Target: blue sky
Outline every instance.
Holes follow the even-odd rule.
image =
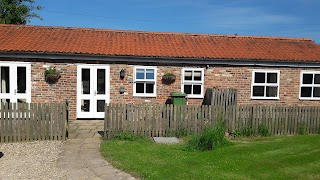
[[[247,35],[270,36],[299,37],[311,38],[320,45],[320,0],[116,0],[112,1],[104,0],[92,0],[88,1],[80,0],[36,0],[37,5],[42,5],[45,9],[35,12],[44,17],[42,21],[33,18],[29,25],[63,26],[74,27],[102,28],[126,30],[135,30],[165,32],[208,33],[209,34],[230,34]]]

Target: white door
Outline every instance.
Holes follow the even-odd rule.
[[[10,62],[6,63],[0,63],[0,101],[3,102],[25,102],[30,103],[31,101],[31,65],[27,63],[21,63]]]
[[[110,89],[109,87],[110,81],[109,79],[110,69],[108,65],[78,65],[77,70],[77,118],[104,118],[104,104],[109,103],[110,95],[109,96]]]

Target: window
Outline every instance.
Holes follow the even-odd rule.
[[[320,71],[303,71],[301,72],[300,87],[300,99],[307,99],[316,100],[320,100]]]
[[[140,66],[138,67],[134,67],[134,81],[133,94],[134,96],[147,97],[156,97],[156,67]]]
[[[252,84],[251,95],[252,99],[279,99],[279,81],[280,71],[272,70],[257,70],[252,72]]]
[[[188,98],[203,98],[203,94],[204,76],[204,70],[201,68],[194,68],[192,69],[186,68],[182,70],[182,92],[186,93]]]

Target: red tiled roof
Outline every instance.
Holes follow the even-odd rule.
[[[201,34],[165,33],[130,31],[122,31],[102,29],[77,28],[57,27],[29,26],[11,25],[0,25],[0,51],[11,52],[61,53],[74,54],[104,55],[111,56],[128,56],[151,57],[178,58],[194,58],[217,59],[238,59],[261,60],[283,60],[306,61],[320,61],[320,46],[310,39],[273,37],[251,36],[223,35]]]

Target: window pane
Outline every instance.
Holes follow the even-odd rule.
[[[17,93],[26,93],[26,67],[17,67]]]
[[[144,87],[145,83],[136,83],[136,93],[144,93]]]
[[[266,87],[262,86],[254,86],[253,89],[253,96],[259,96],[263,97],[264,95],[264,88]]]
[[[253,82],[258,83],[265,83],[265,73],[256,72],[255,75],[255,81]]]
[[[320,84],[320,74],[315,74],[314,84]]]
[[[301,87],[301,97],[311,97],[312,87]]]
[[[97,100],[97,112],[104,112],[105,100]]]
[[[82,94],[90,94],[90,69],[82,69]]]
[[[0,90],[1,93],[10,93],[9,88],[10,85],[9,80],[9,67],[1,67],[1,75]]]
[[[201,85],[193,85],[193,94],[196,95],[200,95],[201,93]]]
[[[192,85],[184,85],[184,93],[189,94],[191,94]]]
[[[154,79],[154,69],[147,69],[146,72],[146,79]]]
[[[89,112],[90,110],[90,100],[81,100],[81,111],[84,112]]]
[[[192,80],[192,71],[185,71],[184,75],[184,77],[185,75],[184,80]]]
[[[105,85],[106,87],[105,81],[106,83],[105,76],[105,69],[98,69],[97,72],[97,94],[105,94]]]
[[[314,97],[320,97],[320,87],[314,87],[313,96]]]
[[[267,73],[267,83],[277,83],[277,73]]]
[[[312,84],[313,76],[313,74],[303,74],[303,84]]]
[[[154,84],[148,83],[146,85],[146,93],[154,93]]]
[[[144,74],[144,69],[136,69],[136,79],[145,79]]]
[[[194,71],[194,80],[197,81],[201,81],[201,71]]]
[[[277,97],[277,92],[278,88],[276,87],[271,87],[267,86],[266,89],[266,97]]]

